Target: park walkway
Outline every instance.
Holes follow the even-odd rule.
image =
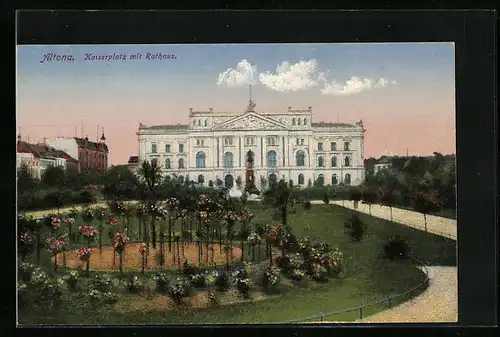
[[[457,224],[456,220],[431,215],[427,215],[427,232],[456,240],[457,238]],[[422,213],[393,207],[392,210],[392,221],[414,228],[421,230],[425,230],[424,217]],[[329,202],[337,205],[363,213],[370,214],[370,208],[368,204],[363,204],[359,201],[357,209],[354,208],[354,202],[350,200],[335,200]],[[386,206],[376,204],[371,206],[371,215],[382,219],[391,220],[390,208]],[[324,204],[324,202],[316,200],[310,202],[313,204]]]

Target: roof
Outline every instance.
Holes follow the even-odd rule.
[[[65,160],[73,162],[77,162],[76,160],[63,151],[59,150],[56,149],[45,144],[29,144],[25,143],[25,145],[35,156],[40,157],[52,157],[65,159]]]
[[[178,125],[158,125],[146,127],[142,127],[141,129],[148,130],[186,130],[188,129],[188,125],[176,124]]]
[[[314,122],[310,124],[313,127],[355,127],[355,125],[346,123],[342,123],[324,122]]]
[[[139,162],[139,157],[137,156],[130,156],[128,162],[128,164],[138,164]]]
[[[104,143],[97,143],[86,139],[74,137],[74,138],[76,142],[79,147],[85,148],[93,150],[105,152],[109,152],[107,145]]]
[[[35,157],[39,157],[39,154],[32,149],[30,144],[27,143],[22,141],[18,141],[16,147],[16,152],[19,153],[28,153],[33,154]]]

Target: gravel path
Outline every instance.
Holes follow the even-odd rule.
[[[431,215],[427,215],[427,231],[434,234],[457,240],[457,224],[456,220]],[[392,221],[402,224],[421,230],[425,230],[424,215],[418,212],[392,207]],[[354,202],[349,200],[335,200],[329,202],[331,203],[363,213],[370,214],[370,209],[369,205],[360,203],[359,201],[357,209],[354,208]],[[380,218],[389,220],[391,219],[390,208],[386,206],[378,205],[371,205],[371,215]],[[312,204],[324,204],[323,201],[311,201]]]

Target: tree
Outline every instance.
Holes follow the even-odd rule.
[[[49,187],[61,187],[65,185],[66,181],[66,176],[64,170],[60,167],[55,167],[51,166],[51,167],[46,168],[41,177],[41,180],[43,184]]]
[[[162,178],[161,168],[157,160],[153,159],[151,162],[147,161],[143,161],[139,170],[139,174],[146,189],[146,198],[149,203],[156,203],[156,191],[161,182]],[[152,242],[153,248],[156,248],[156,216],[152,215],[151,220]]]
[[[369,188],[365,188],[362,192],[362,198],[363,202],[369,205],[369,213],[371,216],[371,208],[372,204],[376,203],[378,199],[378,195],[377,194],[373,189]]]
[[[394,190],[389,188],[384,188],[379,191],[380,200],[384,205],[389,207],[390,209],[390,217],[391,221],[393,221],[393,217],[392,208],[395,204],[397,199],[397,196]]]
[[[287,224],[287,216],[290,210],[295,206],[297,198],[294,189],[289,187],[283,179],[277,184],[272,184],[269,189],[264,192],[263,203],[269,207],[276,209],[280,213],[282,226],[289,231]]]
[[[416,211],[422,213],[424,216],[424,225],[425,231],[427,234],[427,220],[426,215],[432,212],[439,211],[441,207],[441,203],[437,198],[434,193],[416,192],[417,193],[412,193],[411,197],[411,201]]]
[[[106,172],[105,177],[105,185],[104,192],[106,196],[111,197],[115,197],[127,199],[133,199],[137,198],[138,186],[139,183],[136,175],[127,167],[123,165],[119,165],[117,166],[113,166]]]
[[[328,194],[326,191],[324,194],[323,201],[325,204],[329,204],[329,199]]]
[[[361,190],[357,187],[352,187],[350,190],[350,192],[349,199],[353,201],[354,208],[358,208],[357,207],[358,202],[362,199],[362,194]]]
[[[22,163],[20,167],[17,172],[17,189],[20,193],[33,191],[37,184],[37,182],[33,177],[28,167],[25,163]]]

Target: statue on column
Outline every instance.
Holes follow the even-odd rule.
[[[246,169],[245,180],[246,178],[245,187],[245,192],[249,194],[249,195],[253,194],[260,195],[260,191],[256,188],[255,184],[254,169],[254,153],[250,150],[249,150],[246,155]]]

